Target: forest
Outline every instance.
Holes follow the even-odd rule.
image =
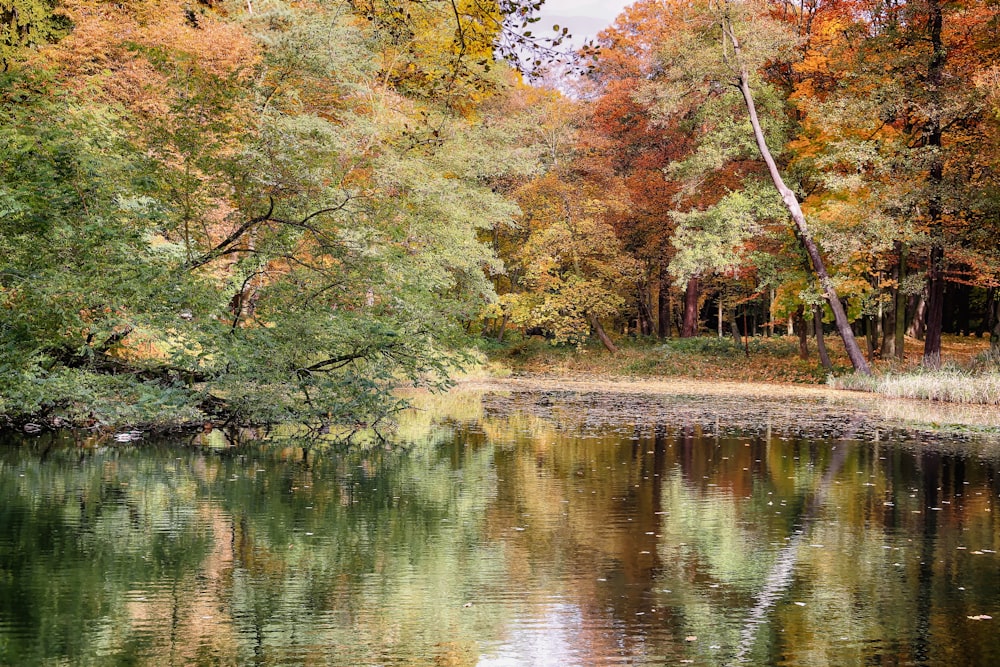
[[[835,331],[855,371],[866,376],[873,360],[902,357],[905,337],[920,340],[923,367],[940,367],[942,333],[988,337],[994,359],[1000,359],[1000,8],[995,0],[638,0],[591,44],[568,54],[566,28],[541,24],[534,0],[0,0],[0,413],[8,423],[60,425],[306,422],[324,428],[374,426],[401,406],[399,385],[444,387],[483,345],[539,333],[555,348],[597,341],[612,355],[623,340],[803,332]]]

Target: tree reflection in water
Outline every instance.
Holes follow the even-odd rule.
[[[880,414],[834,405],[755,400],[734,416],[731,403],[710,399],[518,391],[433,397],[399,424],[398,436],[405,446],[373,445],[347,451],[314,441],[306,447],[268,436],[234,444],[210,434],[193,441],[108,444],[40,437],[0,445],[0,663],[281,664],[659,664],[691,660],[698,664],[997,664],[1000,640],[986,616],[1000,616],[994,593],[1000,584],[993,506],[999,492],[995,440],[890,429]]]

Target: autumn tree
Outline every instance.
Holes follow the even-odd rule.
[[[996,144],[974,76],[986,70],[995,49],[986,33],[996,10],[983,3],[965,3],[961,8],[929,0],[898,7],[867,3],[859,13],[856,3],[825,3],[815,15],[807,55],[797,66],[796,101],[803,115],[803,133],[796,151],[819,170],[813,203],[817,215],[838,222],[845,247],[852,244],[868,274],[891,275],[889,298],[882,300],[889,316],[883,352],[902,356],[906,294],[921,286],[908,276],[907,261],[927,267],[926,293],[928,297],[924,364],[933,367],[939,366],[945,280],[963,280],[958,267],[975,265],[982,284],[991,284],[989,263],[976,258],[986,247],[977,241],[975,230],[990,219],[984,193],[989,191]],[[872,292],[879,298],[877,283]]]
[[[494,242],[505,265],[503,281],[508,285],[501,297],[502,317],[521,326],[545,331],[555,343],[581,344],[593,331],[610,352],[617,348],[601,320],[617,320],[626,302],[626,295],[633,293],[639,279],[638,266],[623,250],[607,217],[627,206],[627,195],[614,180],[602,179],[602,172],[590,169],[579,140],[581,130],[587,123],[586,107],[554,91],[535,90],[523,92],[530,103],[520,108],[519,135],[536,161],[534,170],[521,169],[521,177],[508,185],[522,212],[513,225],[495,231]]]
[[[299,420],[354,429],[378,420],[400,405],[391,390],[403,381],[440,386],[463,356],[463,326],[494,296],[487,274],[500,266],[477,234],[514,218],[517,208],[487,185],[496,167],[479,152],[482,126],[475,113],[496,81],[477,88],[468,71],[451,86],[434,50],[405,52],[420,77],[393,78],[383,66],[399,46],[347,3],[293,6],[275,1],[252,9],[192,8],[167,0],[115,5],[80,0],[65,3],[76,29],[60,44],[38,52],[29,65],[54,81],[44,95],[31,97],[29,79],[5,89],[4,217],[17,216],[32,233],[7,225],[0,236],[5,255],[0,294],[15,323],[2,328],[5,397],[20,397],[1,409],[9,415],[41,412],[78,418],[77,405],[98,402],[139,406],[132,419],[151,418],[148,406],[173,406],[176,419],[215,414],[242,421]],[[450,39],[453,16],[449,4],[424,8],[421,40]],[[87,263],[69,272],[65,257],[85,257]],[[444,89],[426,77],[442,76]],[[90,401],[77,400],[86,385]],[[32,119],[54,119],[35,128]],[[89,85],[89,97],[74,94]]]
[[[553,342],[582,343],[592,330],[610,353],[618,350],[600,320],[617,317],[625,303],[625,296],[639,280],[639,264],[622,252],[612,227],[602,220],[607,204],[606,193],[598,193],[592,184],[583,184],[558,173],[550,173],[526,186],[517,194],[523,212],[522,223],[533,228],[522,250],[522,261],[527,262],[524,280],[526,291],[510,300],[514,321],[529,326],[540,327],[552,333]]]
[[[784,24],[770,17],[768,4],[709,2],[674,8],[684,16],[684,29],[666,44],[662,53],[663,73],[655,88],[660,112],[668,116],[688,107],[693,95],[717,108],[718,126],[727,129],[732,141],[720,141],[724,133],[716,132],[705,136],[698,149],[703,169],[712,169],[734,154],[746,153],[748,146],[753,146],[766,165],[768,175],[794,223],[796,234],[808,254],[834,315],[836,324],[855,369],[868,373],[868,365],[857,345],[846,313],[801,209],[799,196],[786,184],[770,147],[768,133],[783,128],[783,114],[776,112],[762,119],[758,114],[758,105],[780,99],[781,95],[762,75],[767,64],[794,56],[797,38]],[[743,121],[733,114],[734,104],[744,108]]]
[[[589,133],[582,135],[589,160],[603,163],[599,167],[620,181],[628,196],[630,205],[609,218],[625,249],[645,265],[645,277],[636,296],[639,331],[648,334],[653,333],[654,310],[658,336],[669,337],[674,315],[671,281],[667,268],[673,249],[671,242],[674,224],[670,213],[678,207],[679,185],[666,174],[667,167],[691,149],[689,135],[681,123],[664,124],[656,122],[649,107],[637,95],[657,68],[656,53],[673,29],[672,16],[660,0],[644,0],[626,8],[611,26],[600,34],[598,42],[603,53],[590,75],[600,94],[594,101]],[[686,283],[680,330],[681,336],[694,336],[698,328],[699,278],[693,273]]]

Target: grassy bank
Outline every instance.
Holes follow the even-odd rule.
[[[962,369],[944,369],[939,371],[918,371],[907,373],[892,372],[873,376],[850,375],[831,379],[830,385],[835,388],[858,391],[866,391],[897,398],[908,398],[971,404],[1000,405],[1000,372],[974,374]]]
[[[923,343],[908,338],[906,360],[873,361],[874,376],[854,375],[840,339],[830,335],[826,342],[833,366],[832,372],[825,370],[819,362],[814,339],[809,340],[810,354],[808,359],[800,359],[797,337],[752,338],[744,347],[737,347],[730,338],[702,337],[661,341],[621,341],[619,354],[611,355],[596,344],[580,348],[556,347],[537,337],[512,341],[504,345],[492,345],[486,350],[493,368],[517,376],[544,376],[617,379],[687,378],[720,381],[760,383],[825,384],[833,388],[878,393],[886,396],[971,404],[1000,405],[1000,357],[989,354],[989,339],[946,335],[942,345],[943,370],[927,371],[920,366]]]
[[[898,369],[891,368],[872,376],[852,374],[830,379],[830,386],[840,389],[871,392],[891,397],[919,399],[967,404],[1000,405],[1000,354],[985,352],[975,358],[968,365],[946,364],[939,370],[927,370],[919,367]]]
[[[704,379],[740,382],[766,382],[808,384],[823,384],[829,374],[820,364],[812,340],[810,359],[800,359],[797,337],[752,338],[743,347],[737,347],[731,338],[707,337],[677,338],[664,341],[622,340],[618,342],[619,353],[611,355],[596,343],[578,348],[566,346],[556,347],[537,337],[512,341],[503,345],[491,345],[485,350],[493,365],[507,368],[512,375],[548,375],[570,377],[616,378],[658,378],[662,377]],[[841,345],[829,343],[835,374],[850,372],[850,365]]]

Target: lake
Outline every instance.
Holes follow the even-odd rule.
[[[219,431],[125,442],[82,434],[7,435],[0,439],[0,664],[9,665],[1000,665],[1000,535],[994,510],[1000,497],[1000,422],[996,411],[974,410],[945,427],[953,415],[940,406],[814,394],[632,386],[512,381],[414,397],[419,409],[403,415],[390,440],[364,439],[349,447],[279,433]]]

